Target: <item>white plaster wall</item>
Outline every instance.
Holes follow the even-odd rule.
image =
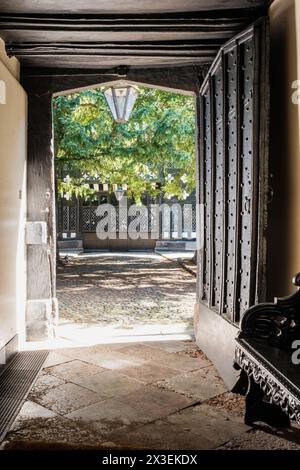
[[[19,80],[20,70],[20,65],[18,60],[14,57],[8,57],[6,54],[4,41],[0,38],[0,59],[3,64],[8,70],[16,79],[17,80]]]
[[[275,0],[269,9],[270,25],[271,59],[271,83],[270,144],[270,173],[274,176],[269,180],[274,192],[274,196],[269,208],[268,273],[268,300],[272,300],[274,296],[284,296],[293,292],[294,288],[291,281],[293,276],[300,271],[300,141],[300,103],[295,103],[292,96],[295,91],[293,85],[297,80],[300,85],[300,0]]]
[[[26,191],[26,162],[27,110],[27,96],[18,81],[18,65],[16,59],[8,59],[5,55],[2,41],[0,47],[0,91],[2,95],[0,99],[0,349],[18,333],[24,334],[20,329],[24,324],[25,298],[25,243]]]

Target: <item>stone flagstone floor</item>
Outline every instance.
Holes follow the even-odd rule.
[[[243,423],[244,399],[230,393],[210,362],[191,341],[159,341],[148,343],[127,343],[64,349],[51,352],[17,419],[1,448],[6,449],[104,449],[232,449],[260,449],[265,448],[300,449],[299,433],[296,429],[276,431],[266,427],[250,428]]]
[[[63,321],[62,330],[64,335],[59,348],[51,352],[1,449],[87,449],[91,448],[156,449],[300,449],[299,430],[293,428],[286,430],[274,430],[266,426],[248,427],[243,423],[244,399],[229,392],[212,364],[192,341],[183,341],[182,337],[191,335],[175,335],[171,328],[179,322],[187,330],[191,327],[195,292],[195,278],[179,267],[175,260],[170,261],[153,254],[101,255],[75,258],[58,273],[58,293]],[[119,334],[102,345],[99,337],[101,331],[106,331],[106,325],[113,322],[120,324]],[[161,327],[155,332],[155,325],[158,321],[171,330],[168,335],[161,335]],[[129,329],[137,322],[142,325],[143,329]],[[141,336],[134,337],[136,330]],[[126,324],[130,335],[126,334]]]

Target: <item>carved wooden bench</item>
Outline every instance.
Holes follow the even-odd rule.
[[[295,419],[300,426],[300,364],[296,364],[300,358],[300,273],[292,280],[297,287],[297,291],[289,297],[276,299],[273,303],[259,304],[248,309],[242,319],[235,352],[235,368],[241,370],[240,378],[233,391],[246,395],[246,404],[245,423],[251,425],[258,420],[274,426],[288,426],[291,419]]]

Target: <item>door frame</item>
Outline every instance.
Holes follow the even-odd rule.
[[[240,318],[236,316],[235,308],[231,318],[225,315],[224,304],[224,289],[228,280],[225,271],[228,253],[225,243],[228,227],[226,217],[226,204],[230,202],[226,189],[230,172],[228,166],[229,149],[227,135],[230,123],[228,104],[230,95],[228,82],[230,68],[224,58],[230,49],[236,48],[235,74],[237,78],[236,91],[236,145],[235,156],[241,156],[244,151],[241,126],[243,109],[241,105],[241,93],[244,89],[240,89],[242,58],[240,54],[240,44],[250,39],[253,45],[253,90],[252,94],[253,100],[252,135],[250,139],[252,146],[251,167],[253,172],[251,208],[251,238],[253,245],[253,253],[249,258],[249,297],[248,308],[252,305],[266,300],[266,247],[268,180],[269,109],[269,31],[268,18],[264,16],[222,46],[207,74],[200,88],[200,97],[208,90],[214,96],[209,95],[208,120],[210,156],[206,157],[204,140],[205,130],[205,119],[204,98],[200,98],[200,130],[202,134],[198,166],[199,170],[199,186],[200,204],[208,204],[209,219],[202,223],[201,239],[204,241],[200,251],[200,262],[198,266],[199,277],[197,295],[197,303],[195,307],[195,331],[198,345],[212,360],[229,386],[233,386],[236,380],[236,375],[232,367],[232,360],[234,356],[235,342]],[[212,291],[214,287],[212,273],[216,271],[214,257],[210,257],[208,268],[205,259],[206,253],[215,254],[215,230],[209,227],[215,208],[215,181],[216,151],[215,146],[217,142],[215,117],[213,113],[220,92],[222,96],[221,107],[222,111],[221,127],[223,127],[221,159],[223,170],[221,187],[223,200],[222,211],[222,243],[221,292],[219,306],[212,301]],[[233,307],[238,301],[244,260],[239,259],[242,245],[241,232],[239,225],[234,227],[235,247],[234,251],[235,261],[233,293]],[[240,159],[235,161],[236,169],[236,195],[234,201],[236,222],[242,220],[241,207],[242,180]],[[212,182],[209,189],[210,200],[205,200],[205,161],[211,157],[210,172]],[[221,72],[221,83],[218,89],[214,89],[212,81],[219,65]],[[204,270],[209,271],[209,294],[203,295]],[[209,236],[209,244],[205,243],[207,232]],[[239,307],[241,315],[244,311]]]
[[[53,137],[52,120],[52,97],[59,94],[65,94],[113,83],[119,80],[130,82],[144,86],[163,89],[168,91],[197,96],[202,78],[197,67],[186,66],[175,69],[129,69],[125,78],[123,66],[120,71],[103,73],[78,74],[70,75],[58,72],[50,77],[41,73],[37,69],[36,74],[22,75],[22,84],[28,95],[28,149],[27,194],[27,211],[29,223],[36,222],[40,230],[46,227],[46,243],[42,241],[34,245],[27,245],[27,281],[26,334],[27,340],[32,342],[52,340],[58,319],[58,304],[56,295],[56,227],[54,160],[52,144]],[[198,115],[196,115],[196,127],[198,128]]]

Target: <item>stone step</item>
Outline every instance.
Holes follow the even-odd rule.
[[[83,249],[83,241],[78,239],[65,239],[63,240],[59,240],[58,243],[58,248],[63,250],[70,249]]]
[[[157,250],[168,251],[175,251],[179,250],[182,251],[191,250],[191,251],[196,249],[196,241],[172,240],[160,240],[156,242],[156,245],[155,249]]]

